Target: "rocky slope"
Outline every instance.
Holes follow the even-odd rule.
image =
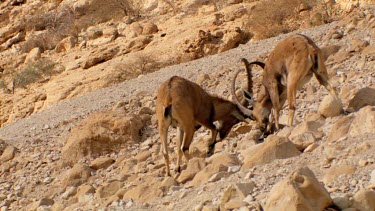
[[[262,21],[263,26],[270,21],[262,14],[266,5],[255,7],[256,1],[159,1],[155,0],[131,1],[109,0],[105,1],[89,0],[72,1],[68,0],[36,1],[31,2],[7,0],[0,3],[0,13],[2,21],[0,25],[0,125],[7,124],[41,111],[55,104],[86,93],[115,84],[164,67],[227,51],[251,40],[277,35],[282,32],[319,25],[339,15],[338,4],[325,4],[324,11],[321,4],[314,3],[299,5],[297,1],[291,1],[279,15],[287,24],[274,24],[269,28],[253,24]],[[326,14],[331,14],[328,18]]]
[[[306,34],[316,41],[319,46],[340,45],[340,50],[329,57],[326,62],[331,81],[338,90],[346,113],[330,116],[342,107],[330,103],[328,93],[314,78],[298,93],[294,126],[284,128],[274,136],[270,136],[264,143],[259,143],[259,132],[255,124],[240,124],[234,128],[229,137],[215,145],[214,155],[206,156],[206,142],[210,136],[207,130],[201,129],[195,133],[195,141],[189,152],[195,156],[183,169],[182,173],[166,177],[163,157],[161,153],[154,108],[155,91],[160,83],[174,75],[179,75],[195,81],[211,93],[230,99],[229,86],[235,70],[243,66],[238,60],[244,56],[250,60],[264,59],[275,45],[288,34],[246,44],[225,52],[178,65],[169,66],[153,73],[145,74],[116,85],[84,94],[47,107],[41,111],[0,128],[0,209],[5,210],[99,210],[140,210],[219,210],[234,209],[243,210],[278,209],[290,210],[297,203],[303,204],[305,210],[342,209],[374,210],[375,192],[375,156],[373,152],[375,145],[375,93],[374,46],[375,20],[372,8],[352,13],[341,21],[309,29],[292,32]],[[170,154],[173,168],[176,162],[176,154],[174,148],[175,129],[171,129]],[[255,94],[259,89],[262,72],[254,68]],[[280,122],[285,124],[288,111],[285,107]]]

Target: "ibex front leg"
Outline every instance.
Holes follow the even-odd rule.
[[[280,104],[280,98],[278,90],[278,86],[277,81],[270,81],[267,87],[273,107],[273,115],[275,123],[276,130],[278,130],[280,129],[279,122]]]
[[[295,112],[295,105],[297,88],[298,84],[298,80],[293,80],[293,77],[289,77],[292,79],[288,80],[287,93],[287,95],[289,107],[289,112],[288,125],[291,126],[293,125],[293,121]]]

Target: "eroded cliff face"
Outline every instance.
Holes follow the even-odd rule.
[[[336,1],[340,6],[343,10],[348,12],[353,10],[354,9],[359,7],[360,8],[365,8],[371,6],[375,6],[375,1],[373,0],[336,0]]]

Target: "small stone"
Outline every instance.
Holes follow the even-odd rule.
[[[351,180],[350,183],[350,185],[354,186],[357,185],[358,182],[355,180]]]
[[[181,186],[171,186],[169,190],[172,192],[178,191],[184,188]]]
[[[227,172],[221,172],[217,173],[211,176],[209,180],[207,181],[211,182],[215,182],[218,181],[223,178],[229,175],[229,173]]]
[[[304,153],[308,152],[312,152],[313,151],[318,147],[319,147],[319,144],[317,143],[313,143],[309,145],[304,151]]]
[[[337,198],[333,198],[333,201],[336,206],[337,206],[341,209],[345,209],[350,207],[351,205],[351,204],[350,200],[346,197],[335,197]]]
[[[44,184],[48,184],[52,182],[53,180],[54,179],[50,177],[46,177],[43,181]]]
[[[91,168],[95,170],[96,170],[109,167],[110,165],[114,163],[114,159],[106,157],[102,158],[98,158],[91,162],[90,167]]]
[[[228,172],[233,172],[234,173],[239,171],[241,167],[241,165],[235,165],[237,166],[232,166],[228,167]]]
[[[38,206],[36,207],[45,206],[52,206],[54,204],[54,200],[47,198],[42,198],[42,199],[38,201],[36,205]]]
[[[236,199],[232,199],[226,203],[224,207],[226,211],[227,210],[231,210],[236,209],[243,207],[247,205],[247,203],[238,198],[234,198]]]
[[[370,184],[375,185],[375,171],[374,169],[371,173],[370,178],[371,176],[370,180]]]
[[[360,160],[359,162],[359,166],[363,167],[367,165],[368,163],[368,161],[366,160]]]
[[[17,150],[17,148],[13,146],[10,145],[6,147],[3,152],[1,156],[0,157],[0,163],[2,163],[10,160],[13,159]]]
[[[181,199],[187,196],[188,194],[186,191],[182,193],[179,197]]]
[[[199,204],[195,206],[193,210],[197,211],[201,211],[203,207],[203,205],[201,204]]]
[[[67,199],[77,193],[77,187],[71,186],[67,188],[66,189],[66,190],[62,195],[61,197],[64,199]]]

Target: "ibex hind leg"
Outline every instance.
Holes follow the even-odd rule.
[[[191,127],[184,127],[183,132],[184,133],[180,133],[179,137],[182,141],[180,146],[178,146],[179,148],[178,162],[177,171],[180,172],[181,172],[181,168],[180,163],[181,163],[182,155],[183,155],[186,161],[187,164],[190,158],[189,153],[189,148],[191,143],[193,139],[195,129],[193,124]]]
[[[176,172],[180,172],[181,170],[180,168],[182,156],[183,155],[182,146],[181,148],[183,140],[184,132],[181,128],[177,127],[177,143],[176,141],[177,153],[178,157],[177,158],[177,164],[175,170]]]
[[[320,73],[316,71],[315,70],[314,74],[317,79],[321,85],[323,85],[336,100],[338,100],[338,95],[335,89],[328,81],[327,77],[326,77]]]
[[[169,159],[168,150],[167,141],[168,127],[162,126],[161,125],[163,124],[159,124],[160,137],[162,144],[162,152],[164,157],[166,168],[166,176],[171,176],[170,171]]]

